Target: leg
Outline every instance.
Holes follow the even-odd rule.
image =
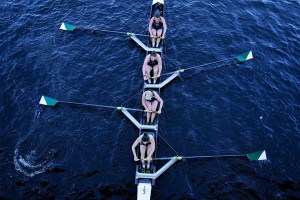
[[[151,110],[155,112],[153,113],[151,115],[151,123],[155,122],[154,121],[155,115],[156,115],[155,111],[156,111],[158,103],[158,101],[156,100],[152,102],[151,106]]]
[[[148,152],[151,152],[152,150],[151,145],[149,145],[148,147],[147,145],[147,157],[149,157],[148,154]],[[151,160],[147,161],[147,168],[150,169],[150,167],[151,161],[149,161]],[[152,159],[152,156],[151,157]]]
[[[156,64],[153,68],[153,75],[156,76],[158,75],[158,72],[159,68]],[[158,78],[154,78],[153,81],[154,85],[156,83],[157,79]]]
[[[158,65],[155,65],[153,68],[153,72],[154,76],[157,76],[158,75],[158,71],[159,69]]]
[[[152,29],[152,35],[155,36],[157,35],[157,33],[156,29]],[[155,42],[156,38],[152,38],[152,47],[155,47]]]
[[[162,34],[162,29],[158,29],[160,30],[157,30],[157,38],[158,36],[157,40],[156,47],[160,47],[159,46],[161,39],[160,38]]]
[[[145,161],[143,159],[145,158],[146,150],[146,146],[144,145],[140,145],[140,151],[142,163],[142,167],[145,168]]]
[[[148,65],[147,64],[146,71],[146,75],[145,73],[147,80],[148,78],[148,83],[152,83],[151,82],[150,76],[151,78],[150,74],[152,70],[152,67]]]
[[[147,112],[146,117],[146,123],[149,123],[151,113]],[[151,109],[151,102],[146,101],[145,103],[146,103],[148,109]]]

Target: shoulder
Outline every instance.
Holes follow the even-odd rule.
[[[137,146],[140,141],[141,141],[141,137],[138,137],[133,144],[133,146]]]
[[[150,54],[148,54],[145,58],[144,62],[145,61],[146,61],[150,59]]]
[[[136,142],[140,142],[143,135],[140,135],[136,140]]]
[[[149,136],[151,141],[152,140],[155,141],[153,135],[150,134]]]

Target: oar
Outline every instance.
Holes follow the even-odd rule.
[[[74,31],[75,28],[77,28],[73,25],[66,23],[63,22],[60,27],[61,30],[70,31]]]
[[[147,37],[155,38],[159,38],[163,39],[162,37],[152,36],[147,35],[143,34],[137,34],[130,32],[115,31],[111,30],[96,30],[94,31],[105,32],[110,33],[121,34],[125,34],[129,36],[135,36],[133,35]],[[71,32],[75,30],[76,28],[75,26],[70,24],[66,23],[63,22],[60,27],[61,30],[67,31],[71,31]]]
[[[251,161],[256,161],[267,160],[267,158],[265,150],[261,151],[259,151],[247,154],[229,155],[222,155],[204,156],[184,156],[166,157],[160,158],[142,159],[143,161],[156,160],[167,160],[174,159],[178,160],[187,159],[191,159],[208,158],[215,158],[232,157],[246,157]]]
[[[119,107],[103,105],[95,104],[81,103],[65,101],[59,101],[55,99],[46,96],[42,96],[40,100],[39,104],[49,106],[54,106],[58,103],[72,104],[75,105],[89,106],[96,107],[107,108],[121,110],[126,110],[135,111],[146,112],[159,114],[158,113],[156,110],[155,112],[153,111],[138,109],[133,108]]]
[[[214,64],[221,63],[232,60],[236,59],[236,64],[239,63],[244,62],[244,61],[252,59],[253,57],[252,51],[248,51],[244,53],[240,55],[239,55],[236,57],[231,58],[219,61],[208,63],[197,66],[181,69],[171,72],[162,74],[159,76],[169,75],[174,73],[177,72],[181,73],[185,71],[201,67]],[[157,76],[152,76],[154,77],[150,77],[151,79],[158,78]]]

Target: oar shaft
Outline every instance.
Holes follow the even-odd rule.
[[[72,104],[77,105],[88,106],[99,107],[104,108],[115,109],[119,109],[119,108],[128,110],[133,111],[146,112],[155,113],[159,113],[155,111],[151,111],[139,109],[132,108],[120,107],[111,106],[103,105],[96,104],[80,103],[75,102],[63,101],[59,101],[59,103]]]
[[[137,36],[149,37],[149,35],[141,34],[139,34],[131,33]]]
[[[106,30],[97,30],[95,31],[104,32],[110,33],[121,34],[125,34],[130,35],[130,34],[138,36],[149,37],[157,38],[161,38],[163,37],[151,36],[143,34],[137,34],[129,32],[118,31]]]
[[[110,33],[123,34],[127,34],[127,32],[116,31],[108,30],[96,30],[94,31],[105,32]]]
[[[103,105],[95,104],[81,103],[73,102],[63,101],[59,101],[60,103],[71,104],[77,105],[90,106],[97,107],[110,108],[115,109],[118,107]]]
[[[150,160],[155,160],[153,161],[158,160],[169,160],[173,158],[174,157],[165,157],[161,158],[154,158]]]
[[[149,161],[163,160],[169,160],[175,157],[164,157],[162,158],[156,158],[146,159],[148,158],[143,159],[139,159],[139,161],[148,161],[151,160]]]
[[[188,70],[196,68],[205,66],[209,65],[223,62],[228,61],[233,59],[237,59],[235,57],[233,58],[227,59],[219,61],[208,63],[201,65],[192,67],[186,68],[183,70]]]
[[[172,72],[166,73],[159,75],[162,76],[169,75],[175,73],[176,71],[183,72],[187,70],[191,70],[192,69],[201,67],[213,64],[224,62],[234,59],[236,59],[234,58],[236,57],[224,60],[214,62],[208,63],[202,65],[186,68],[177,70]]]
[[[207,156],[182,156],[183,159],[190,159],[205,158],[215,158],[230,157],[244,157],[248,155],[246,154],[241,154],[237,155],[223,155]]]
[[[216,158],[231,157],[245,157],[248,155],[246,154],[240,154],[236,155],[222,155],[206,156],[180,156],[170,157],[154,158],[150,159],[154,161],[157,160],[168,160],[176,158],[180,159],[178,160],[185,159],[192,159],[207,158]],[[149,159],[145,159],[143,160],[147,160]]]

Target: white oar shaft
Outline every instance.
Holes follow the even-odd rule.
[[[140,109],[131,108],[121,107],[110,106],[104,105],[95,104],[81,103],[74,102],[62,101],[58,101],[61,103],[70,104],[79,105],[88,106],[99,107],[103,108],[118,109],[124,109],[133,111],[146,112],[154,112],[152,111],[148,111]]]
[[[229,157],[244,157],[248,155],[246,154],[241,154],[237,155],[223,155],[207,156],[182,156],[183,159],[190,159],[205,158],[214,158]]]
[[[183,159],[191,159],[206,158],[215,158],[230,157],[244,157],[248,155],[246,154],[240,154],[236,155],[222,155],[206,156],[182,156],[170,157],[154,158],[149,160],[168,160],[174,158],[176,158],[180,160]],[[147,160],[149,159],[145,159],[143,160]]]
[[[201,65],[192,67],[186,68],[183,70],[188,70],[196,68],[205,66],[218,63],[225,62],[233,59],[237,59],[234,57],[232,58],[223,60],[214,62],[208,63]]]
[[[127,32],[116,31],[108,30],[96,30],[94,31],[105,32],[110,33],[123,34],[127,34]]]
[[[163,76],[173,74],[175,72],[179,72],[177,71],[181,72],[185,72],[184,71],[193,69],[209,65],[219,63],[225,62],[236,58],[231,58],[229,59],[223,60],[214,62],[208,63],[201,65],[187,68],[183,69],[179,69],[179,70],[167,73],[162,74],[159,76]]]
[[[143,34],[137,34],[130,32],[119,31],[105,30],[96,30],[94,31],[104,32],[111,33],[120,34],[133,35],[147,37],[152,37],[159,38],[156,36],[151,36]]]
[[[64,101],[59,101],[60,103],[71,104],[78,105],[91,106],[96,107],[111,108],[115,109],[118,107],[103,105],[95,104],[81,103],[72,102]]]

